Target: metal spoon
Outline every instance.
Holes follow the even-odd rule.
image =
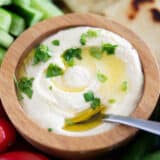
[[[160,135],[160,122],[157,122],[149,120],[145,120],[139,119],[123,116],[109,114],[105,114],[107,115],[104,115],[103,121],[106,122],[112,122],[121,124],[126,125],[140,129],[154,134],[159,135]]]

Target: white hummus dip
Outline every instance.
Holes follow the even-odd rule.
[[[103,123],[89,130],[77,132],[64,130],[63,128],[65,119],[68,118],[73,117],[78,113],[83,111],[91,107],[91,102],[86,101],[84,97],[85,93],[91,92],[99,99],[101,104],[107,107],[105,111],[106,113],[117,114],[127,116],[131,114],[136,107],[139,100],[142,94],[143,86],[143,75],[141,66],[137,51],[129,42],[120,36],[107,30],[93,27],[74,27],[76,28],[65,29],[47,38],[40,43],[48,47],[50,58],[33,65],[33,57],[27,58],[21,68],[22,75],[30,78],[33,77],[32,89],[33,93],[31,98],[24,94],[23,95],[23,99],[20,101],[25,113],[33,120],[42,127],[51,130],[56,133],[71,136],[85,136],[98,134],[111,129],[115,125],[108,123]],[[64,62],[63,55],[66,50],[73,48],[81,48],[81,58],[74,57],[74,64],[67,66]],[[59,67],[64,72],[57,76],[46,77],[46,70],[51,63]],[[94,51],[98,48],[102,49],[101,46],[106,46],[112,50],[108,50],[109,53],[106,52],[104,47],[104,53],[98,55],[99,51]],[[34,54],[35,50],[34,49],[30,55]],[[89,33],[93,31],[93,35]],[[90,50],[94,47],[93,51]]]

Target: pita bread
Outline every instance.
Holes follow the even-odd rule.
[[[120,0],[63,0],[72,11],[79,12],[89,12],[102,13],[106,8],[107,7],[112,4],[119,1]]]
[[[155,0],[155,1],[151,3],[147,3],[141,4],[137,10],[133,8],[132,9],[131,1],[134,2],[131,0],[120,0],[119,2],[107,8],[104,12],[105,15],[112,18],[112,19],[117,21],[120,23],[121,23],[136,32],[150,47],[152,51],[156,56],[157,57],[159,66],[160,66],[160,21],[153,19],[153,16],[151,10],[154,9],[160,12],[160,0]]]

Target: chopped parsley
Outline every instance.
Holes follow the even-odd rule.
[[[18,90],[28,96],[28,98],[32,98],[33,93],[32,86],[32,85],[34,78],[23,77],[19,79],[17,83]]]
[[[60,41],[56,39],[52,41],[52,44],[56,46],[59,46],[60,45]]]
[[[91,47],[90,50],[90,55],[97,59],[101,59],[103,54],[102,50],[100,49],[102,48],[96,47]]]
[[[80,38],[80,43],[83,45],[85,45],[87,41],[87,37],[85,33],[82,33],[81,37]]]
[[[52,132],[54,130],[52,128],[48,128],[48,132]]]
[[[84,93],[84,95],[83,95],[86,102],[90,102],[91,106],[89,106],[93,109],[97,109],[95,108],[100,107],[101,103],[100,98],[94,96],[94,93],[91,91],[87,91],[89,92]]]
[[[115,54],[115,49],[119,46],[117,45],[113,45],[110,43],[104,43],[102,46],[102,51],[106,51],[105,52],[110,55],[111,54]]]
[[[52,86],[49,86],[49,90],[52,90]]]
[[[90,29],[85,33],[82,33],[82,34],[80,38],[80,43],[83,45],[85,45],[87,41],[87,38],[94,38],[98,36],[99,35],[99,31]]]
[[[69,66],[73,66],[74,64],[74,58],[76,58],[80,60],[82,59],[81,54],[82,50],[81,52],[81,48],[69,48],[71,49],[67,49],[63,54],[62,57],[67,64]]]
[[[128,82],[127,81],[123,81],[120,87],[121,89],[121,91],[126,92],[128,88]]]
[[[70,119],[65,119],[65,124],[69,126],[76,124]]]
[[[46,76],[47,78],[61,76],[59,75],[63,75],[63,71],[58,65],[54,64],[50,63],[52,64],[49,64],[49,65],[46,72]]]
[[[116,100],[112,98],[108,100],[108,103],[113,104],[117,101]]]
[[[98,81],[102,82],[103,83],[107,81],[107,76],[99,72],[98,71],[97,76]]]
[[[48,46],[44,45],[45,44],[41,44],[36,48],[35,53],[33,59],[33,63],[36,64],[40,63],[41,62],[46,62],[51,56],[49,54],[49,50]]]
[[[98,106],[99,108],[101,104],[100,99],[101,98],[96,98],[98,97],[94,98],[92,102],[91,103],[91,107],[92,109],[96,109]]]
[[[84,95],[83,95],[86,102],[92,101],[94,98],[94,93],[91,91],[86,92],[88,93],[84,93]]]

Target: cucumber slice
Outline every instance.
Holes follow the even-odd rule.
[[[63,14],[63,13],[59,8],[49,1],[47,0],[42,0],[44,1],[40,0],[31,0],[31,7],[32,7],[40,11],[44,14],[43,17],[43,19],[46,19],[54,16],[58,16]]]
[[[14,38],[6,32],[4,30],[0,29],[0,46],[5,47],[3,48],[8,48],[11,44],[13,42]]]
[[[25,5],[29,6],[30,4],[30,0],[13,0],[13,2],[12,3],[16,5]]]
[[[0,47],[0,66],[2,62],[5,54],[6,52],[6,50],[4,48]]]
[[[10,33],[14,36],[18,36],[19,35],[24,31],[25,27],[25,22],[23,18],[14,13],[11,13],[12,17],[12,21],[10,29]]]
[[[4,9],[2,8],[0,8],[0,28],[6,31],[7,32],[8,32],[11,24],[12,18],[10,13]]]
[[[0,6],[6,5],[10,5],[12,2],[12,0],[0,0]]]
[[[13,10],[21,16],[25,18],[26,22],[26,24],[27,26],[31,26],[36,23],[40,21],[42,19],[43,15],[41,12],[28,6],[22,5],[15,5],[14,7],[13,5]]]

